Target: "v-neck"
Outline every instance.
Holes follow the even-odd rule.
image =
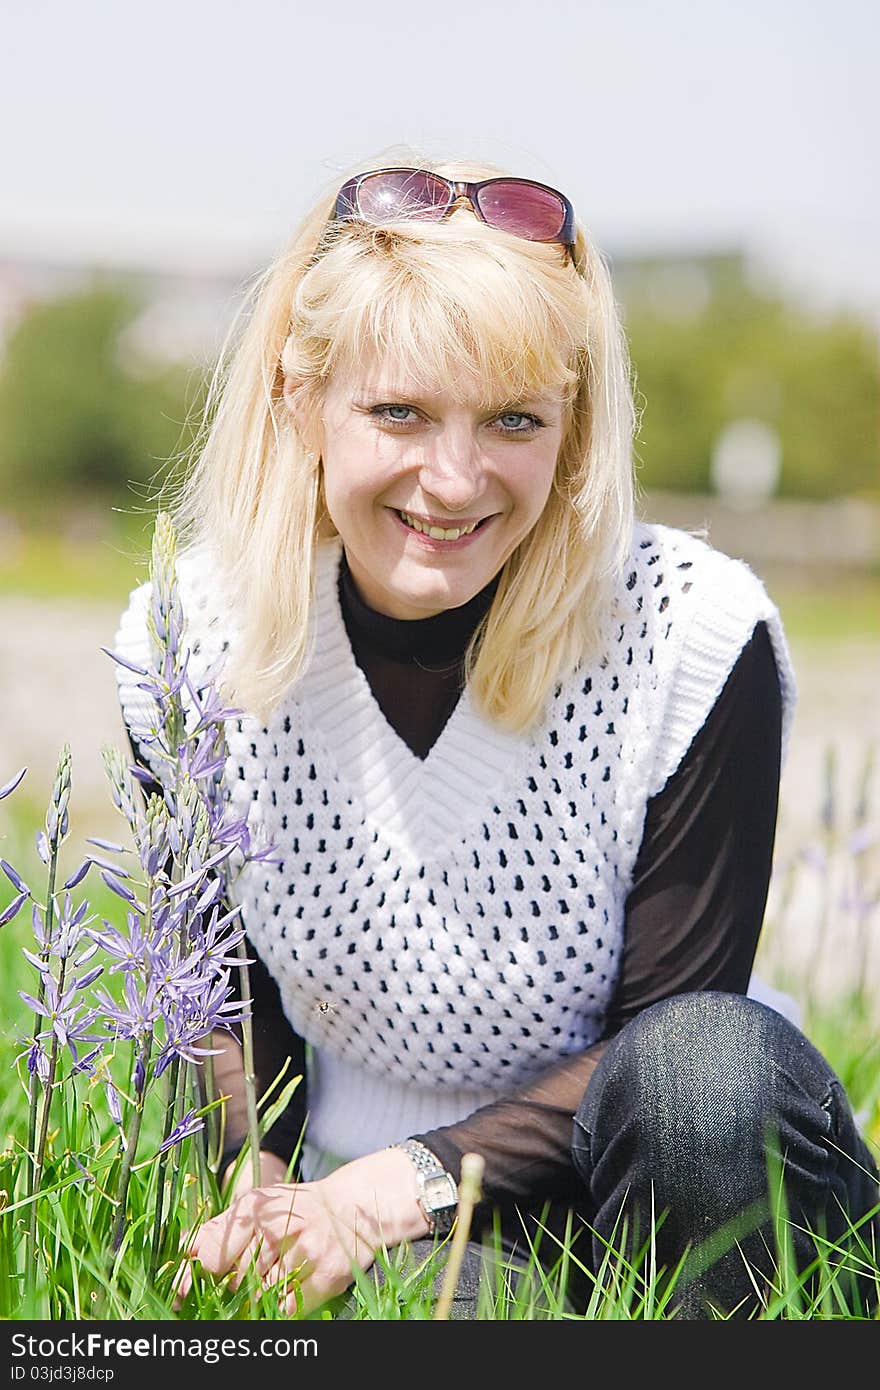
[[[428,756],[459,701],[464,682],[465,657],[470,642],[487,613],[497,588],[497,578],[462,606],[417,619],[403,620],[377,612],[363,600],[348,566],[344,550],[340,557],[338,588],[341,611],[356,662],[365,675],[375,699],[391,727],[422,761]]]
[[[293,695],[323,737],[327,751],[336,763],[340,782],[362,806],[367,817],[385,835],[420,852],[460,831],[476,816],[490,815],[496,792],[510,776],[531,741],[486,719],[475,706],[467,684],[440,734],[424,759],[413,753],[388,722],[354,656],[341,609],[338,588],[341,543],[336,538],[317,547],[311,659]]]

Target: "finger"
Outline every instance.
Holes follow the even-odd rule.
[[[265,1269],[262,1278],[263,1288],[274,1293],[278,1299],[279,1311],[284,1312],[289,1299],[295,1309],[298,1301],[302,1306],[301,1288],[308,1272],[304,1263],[293,1267],[285,1257]]]
[[[260,1238],[254,1236],[242,1252],[230,1279],[230,1286],[234,1289],[238,1289],[248,1274],[256,1270],[263,1243]]]
[[[297,1264],[295,1253],[295,1242],[287,1240],[280,1249],[277,1243],[264,1234],[262,1247],[257,1258],[256,1269],[266,1284],[274,1283]]]
[[[216,1275],[224,1274],[237,1265],[254,1235],[254,1226],[252,1218],[236,1204],[227,1211],[203,1224],[197,1232],[191,1247],[191,1254],[209,1272]]]
[[[313,1311],[323,1300],[317,1291],[309,1274],[305,1273],[301,1275],[290,1275],[279,1287],[285,1290],[280,1301],[280,1307],[288,1318],[303,1318]]]
[[[178,1268],[173,1278],[171,1287],[174,1298],[173,1309],[178,1310],[192,1288],[192,1270],[191,1261],[187,1259]]]

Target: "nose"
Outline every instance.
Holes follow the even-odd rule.
[[[481,451],[472,434],[444,434],[433,441],[426,451],[419,473],[419,482],[424,493],[435,500],[447,513],[467,512],[481,498],[487,487],[487,476]]]

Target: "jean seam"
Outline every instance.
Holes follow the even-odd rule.
[[[829,1136],[835,1140],[839,1140],[840,1136],[839,1132],[840,1094],[843,1090],[842,1083],[834,1080],[830,1080],[824,1097],[821,1103],[822,1108],[828,1116],[829,1122]]]
[[[826,1116],[827,1126],[826,1138],[835,1137],[838,1129],[837,1122],[838,1107],[833,1105],[836,1088],[845,1094],[842,1085],[839,1080],[833,1076],[824,1077],[825,1089],[821,1095],[817,1095],[798,1082],[803,1091]],[[777,1058],[771,1056],[769,1060],[775,1074],[783,1076],[786,1082],[790,1083],[793,1079]]]

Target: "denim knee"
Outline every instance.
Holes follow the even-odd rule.
[[[833,1194],[841,1201],[855,1192],[871,1195],[863,1180],[874,1167],[859,1136],[842,1086],[829,1064],[795,1025],[771,1007],[742,995],[708,991],[675,996],[646,1009],[611,1041],[590,1082],[573,1124],[572,1158],[597,1207],[627,1191],[639,1194],[651,1190],[652,1199],[691,1206],[701,1222],[723,1219],[744,1202],[766,1194],[768,1149],[796,1175],[795,1199],[804,1212],[822,1207]],[[867,1159],[869,1172],[857,1171]]]
[[[878,1171],[857,1129],[843,1087],[826,1060],[791,1021],[761,1002],[721,991],[679,995],[646,1009],[612,1040],[592,1077],[574,1120],[571,1157],[584,1185],[584,1205],[592,1232],[596,1268],[605,1248],[619,1249],[621,1238],[631,1256],[650,1237],[658,1268],[671,1271],[687,1257],[678,1293],[682,1316],[703,1317],[707,1309],[754,1310],[757,1289],[771,1290],[775,1276],[774,1243],[780,1217],[774,1195],[781,1189],[770,1181],[772,1163],[783,1176],[786,1204],[798,1270],[809,1270],[818,1250],[810,1233],[819,1232],[834,1242],[847,1233],[850,1219],[877,1226]],[[853,1288],[854,1306],[868,1305],[872,1293]]]

